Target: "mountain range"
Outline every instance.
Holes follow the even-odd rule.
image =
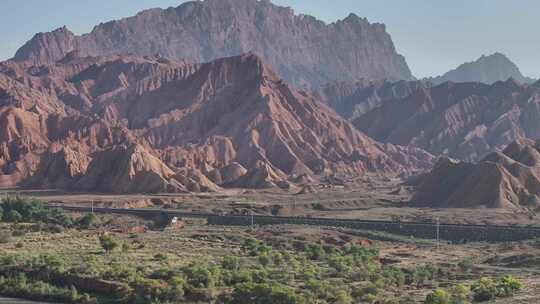
[[[423,175],[412,203],[422,207],[439,195],[441,206],[460,206],[460,199],[491,207],[536,205],[536,190],[530,187],[536,177],[536,165],[528,162],[538,145],[526,139],[540,139],[540,83],[524,77],[509,59],[498,53],[461,66],[443,76],[426,80],[414,80],[404,58],[398,54],[384,25],[371,23],[353,14],[342,20],[329,24],[263,0],[205,0],[187,2],[176,8],[146,10],[135,16],[98,25],[88,34],[77,36],[64,27],[52,32],[37,34],[17,51],[13,59],[0,63],[0,187],[56,188],[72,191],[126,193],[183,192],[212,192],[227,188],[272,188],[291,189],[333,176],[351,179],[373,172],[386,177],[403,177],[429,171],[435,162],[435,156],[452,157],[468,163],[459,163],[443,158],[430,173]],[[482,174],[497,176],[499,180],[482,179],[479,188],[468,189],[461,179],[473,180]],[[444,190],[434,187],[447,179],[456,182]],[[495,184],[501,190],[495,194],[481,194]],[[479,194],[470,199],[456,193]],[[524,155],[513,151],[529,151]]]
[[[266,188],[271,187],[289,188],[292,183],[330,174],[358,175],[370,171],[401,174],[429,168],[433,157],[420,149],[376,143],[309,94],[290,88],[259,56],[248,54],[225,58],[202,64],[167,59],[160,57],[116,56],[82,57],[74,51],[56,63],[37,65],[31,61],[8,61],[0,64],[0,121],[2,125],[0,157],[0,180],[3,186],[27,184],[37,187],[53,187],[71,190],[113,192],[164,192],[209,191],[224,187]]]
[[[478,161],[491,152],[500,151],[513,141],[522,138],[540,139],[540,83],[532,85],[521,84],[512,79],[500,81],[490,85],[477,82],[459,83],[447,82],[437,86],[422,86],[415,85],[411,88],[412,92],[409,96],[386,99],[381,102],[379,106],[351,120],[356,127],[375,139],[383,142],[420,147],[436,155],[444,154],[461,160]]]
[[[83,56],[130,54],[141,56],[159,56],[192,62],[206,62],[220,58],[238,55],[249,52],[256,52],[267,62],[289,83],[298,87],[319,85],[336,80],[356,80],[362,78],[400,80],[413,78],[404,57],[397,53],[391,38],[383,24],[373,24],[353,14],[342,20],[328,24],[308,15],[296,15],[292,9],[275,5],[267,0],[207,0],[186,2],[175,8],[146,10],[135,16],[98,25],[88,34],[77,36],[65,27],[50,32],[37,34],[16,52],[15,61],[30,61],[36,64],[51,64],[61,59],[71,52],[76,50]]]

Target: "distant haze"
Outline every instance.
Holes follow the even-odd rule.
[[[272,0],[275,4],[293,7],[297,13],[306,13],[328,22],[343,18],[352,12],[373,22],[385,23],[399,52],[405,56],[412,71],[417,77],[436,76],[443,74],[463,63],[474,60],[483,54],[504,53],[519,67],[525,76],[540,78],[540,62],[538,55],[540,48],[540,40],[536,38],[540,22],[537,17],[537,13],[540,9],[540,2],[536,0],[474,0],[435,1],[413,0],[407,1],[385,0],[370,1],[360,0]],[[67,0],[27,0],[23,2],[14,0],[2,0],[2,8],[0,12],[0,61],[12,57],[17,49],[37,32],[49,31],[64,25],[78,34],[89,32],[94,25],[114,19],[130,16],[141,10],[149,8],[176,6],[185,1],[175,0],[96,0],[87,2]]]

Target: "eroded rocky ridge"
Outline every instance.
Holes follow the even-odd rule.
[[[405,98],[420,88],[430,86],[430,84],[422,81],[400,81],[394,82],[386,80],[371,80],[363,79],[359,81],[351,82],[344,81],[328,83],[313,91],[313,94],[323,100],[339,114],[346,119],[353,120],[391,100]]]
[[[421,149],[378,143],[356,129],[311,95],[291,88],[258,56],[250,54],[220,59],[204,64],[197,64],[160,57],[144,57],[121,55],[87,57],[73,51],[55,63],[37,65],[32,61],[0,63],[0,186],[29,185],[84,191],[119,192],[219,191],[220,186],[261,188],[276,187],[287,188],[302,175],[307,179],[330,174],[360,175],[370,170],[383,174],[407,174],[431,166],[433,157]]]
[[[353,14],[342,20],[328,24],[308,15],[296,15],[292,9],[277,6],[266,0],[206,0],[187,2],[176,8],[146,10],[132,17],[97,25],[90,33],[78,36],[64,27],[51,32],[37,34],[16,52],[14,59],[18,61],[31,61],[36,64],[51,64],[65,57],[69,53],[77,49],[82,55],[96,55],[133,54],[142,56],[159,54],[166,57],[197,62],[206,62],[219,58],[232,56],[253,51],[260,55],[288,82],[299,87],[304,85],[317,86],[327,82],[340,80],[375,79],[408,80],[413,78],[404,58],[397,53],[391,38],[383,24],[371,23]]]
[[[459,162],[442,157],[430,173],[420,178],[418,190],[411,199],[411,204],[418,207],[459,208],[481,207],[494,208],[528,208],[533,210],[540,207],[540,142],[524,139],[511,143],[503,152],[495,152],[487,156],[478,163]]]
[[[357,128],[378,141],[402,145],[411,145],[422,148],[436,155],[447,155],[453,158],[471,161],[478,161],[491,152],[500,151],[515,140],[522,138],[540,139],[540,84],[525,85],[511,79],[489,85],[477,82],[463,83],[448,82],[434,87],[421,86],[411,94],[403,98],[384,100],[380,106],[356,118],[353,122]]]
[[[498,81],[504,81],[510,78],[512,78],[521,83],[532,83],[534,80],[523,75],[516,64],[503,54],[499,53],[495,53],[487,56],[484,55],[475,61],[465,63],[441,76],[428,79],[431,82],[435,84],[440,84],[448,81],[457,82],[481,82],[487,84],[492,84]]]

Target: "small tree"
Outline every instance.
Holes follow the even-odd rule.
[[[107,252],[110,252],[119,247],[119,243],[115,240],[113,236],[109,235],[103,235],[99,237],[100,244],[103,249]]]

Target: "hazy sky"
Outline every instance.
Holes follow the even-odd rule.
[[[381,22],[386,24],[399,52],[404,55],[415,76],[421,77],[441,74],[462,63],[476,59],[481,55],[496,52],[504,53],[517,64],[526,76],[540,78],[540,17],[540,1],[536,0],[335,0],[272,0],[276,4],[293,7],[297,13],[306,13],[328,22],[343,18],[352,12],[373,22]],[[0,60],[12,57],[16,49],[38,32],[49,31],[64,25],[77,34],[88,32],[98,23],[132,15],[138,11],[146,8],[176,6],[185,1],[177,0],[0,0]]]

